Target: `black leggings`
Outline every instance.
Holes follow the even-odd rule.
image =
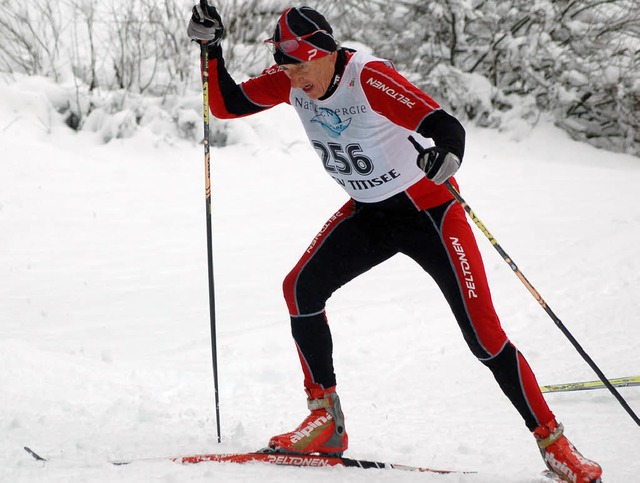
[[[494,309],[480,253],[462,206],[452,201],[424,211],[418,210],[406,194],[402,193],[380,203],[366,204],[349,201],[327,221],[294,268],[285,279],[283,286],[285,298],[290,312],[292,332],[301,361],[307,394],[314,395],[337,384],[333,366],[331,334],[324,309],[326,302],[336,290],[354,278],[398,253],[402,253],[413,259],[435,280],[450,306],[469,348],[477,358],[490,368],[503,391],[521,414],[530,431],[554,418],[544,400],[532,371],[524,358],[507,338]]]

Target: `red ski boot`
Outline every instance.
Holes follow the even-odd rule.
[[[308,398],[307,403],[308,407],[311,412],[294,431],[272,437],[269,442],[269,447],[278,452],[307,454],[316,453],[330,455],[341,455],[348,448],[348,436],[345,429],[344,418],[338,396],[335,392],[335,387],[323,392],[320,398]]]
[[[554,419],[548,423],[540,426],[533,432],[536,439],[543,458],[548,468],[564,480],[573,483],[601,483],[602,468],[595,462],[587,459],[583,457],[563,434],[564,429],[561,423],[557,423]]]

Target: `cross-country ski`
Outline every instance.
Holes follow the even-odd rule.
[[[464,474],[474,474],[476,471],[445,469],[439,469],[384,462],[357,459],[341,456],[275,453],[266,449],[254,452],[229,454],[212,453],[165,457],[142,458],[122,460],[110,460],[109,462],[117,467],[136,463],[170,461],[182,464],[194,464],[211,462],[243,464],[252,463],[259,463],[283,466],[322,468],[327,467],[340,467],[365,469],[398,470],[424,473],[447,474],[459,473]],[[43,463],[49,460],[37,453],[29,447],[24,446],[24,450],[36,460]]]
[[[447,469],[438,469],[383,462],[364,460],[340,456],[312,455],[277,453],[266,451],[234,454],[218,454],[214,453],[174,457],[166,458],[174,462],[184,464],[194,464],[208,462],[244,464],[249,463],[261,463],[281,466],[310,467],[320,468],[325,467],[339,467],[369,469],[379,469],[408,471],[425,473],[448,474],[456,473],[467,474],[472,474],[477,472]],[[116,460],[110,462],[115,465],[124,465],[133,463],[137,460]]]
[[[168,461],[187,465],[205,463],[260,464],[316,469],[338,467],[362,469],[389,470],[446,475],[474,475],[478,472],[466,470],[438,469],[375,461],[364,460],[338,456],[308,455],[275,453],[266,449],[254,452],[230,454],[213,453],[167,457],[153,457],[108,461],[115,466],[124,466],[144,463]],[[549,470],[545,470],[540,474],[547,480],[561,483],[565,481]],[[46,463],[48,460],[28,447],[23,449],[38,462]]]

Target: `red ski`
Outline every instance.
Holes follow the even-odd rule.
[[[310,467],[333,467],[337,466],[370,469],[387,469],[444,474],[455,473],[476,473],[468,471],[444,470],[387,463],[333,456],[276,453],[268,452],[256,452],[237,454],[209,454],[186,456],[171,458],[173,461],[184,464],[190,464],[206,462],[251,463],[262,463],[287,466]]]
[[[343,467],[369,469],[376,469],[399,470],[417,472],[424,472],[440,474],[468,474],[477,473],[473,471],[446,470],[412,466],[356,459],[337,456],[310,455],[281,453],[275,453],[268,449],[255,452],[232,454],[203,454],[173,457],[157,457],[110,461],[114,465],[127,465],[137,462],[160,461],[171,461],[183,464],[194,464],[206,462],[237,463],[235,464],[256,463],[302,467]],[[44,463],[48,460],[39,455],[29,448],[23,448],[35,459]]]

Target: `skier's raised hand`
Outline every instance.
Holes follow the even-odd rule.
[[[201,0],[200,3],[195,5],[192,10],[192,14],[187,31],[189,37],[193,40],[201,44],[218,45],[223,37],[224,31],[224,26],[221,18],[216,8],[207,4],[207,0]]]

